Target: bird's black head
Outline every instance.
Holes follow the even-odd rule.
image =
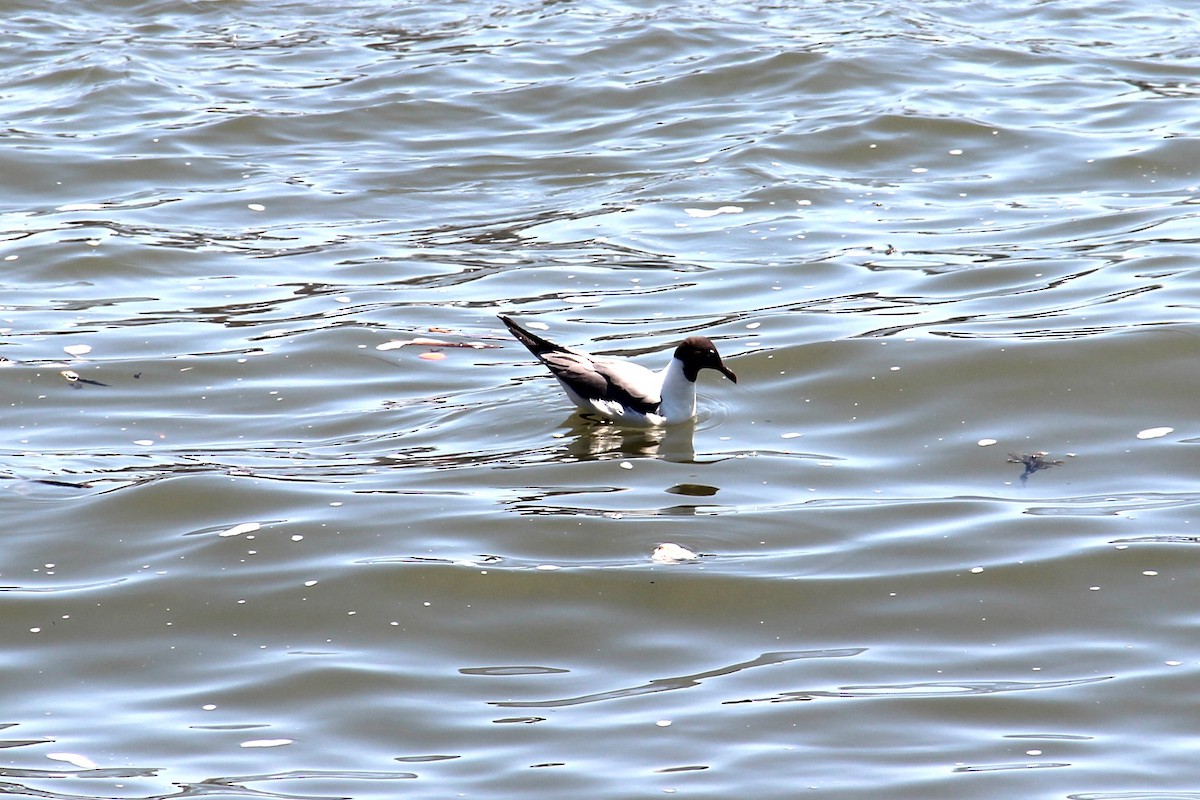
[[[699,371],[706,368],[715,370],[720,372],[733,382],[738,382],[735,373],[724,365],[716,348],[710,339],[700,336],[691,336],[677,346],[674,357],[682,363],[685,377],[690,381],[694,382],[697,378]]]

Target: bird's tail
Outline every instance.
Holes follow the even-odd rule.
[[[520,342],[526,346],[534,355],[540,355],[551,352],[563,352],[565,348],[540,337],[521,327],[509,317],[502,315],[498,315],[500,319]]]

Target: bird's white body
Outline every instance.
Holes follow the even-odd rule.
[[[678,346],[667,365],[658,373],[626,359],[592,355],[553,343],[525,330],[504,316],[500,317],[513,333],[552,373],[570,400],[583,411],[615,423],[631,426],[671,425],[692,420],[696,412],[696,377],[700,369],[709,368],[722,372],[734,383],[737,376],[722,363],[711,340],[696,336],[690,337]]]
[[[644,413],[628,406],[617,400],[600,397],[586,397],[578,393],[567,381],[556,377],[568,398],[583,411],[596,414],[608,420],[634,426],[651,426],[677,423],[694,418],[696,411],[696,385],[684,376],[682,361],[673,358],[665,368],[656,372],[630,361],[608,358],[594,358],[594,362],[601,362],[611,373],[619,375],[625,385],[634,386],[648,398],[658,398],[658,411]]]

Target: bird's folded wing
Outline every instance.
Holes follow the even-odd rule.
[[[643,414],[656,412],[660,403],[658,375],[642,366],[629,362],[598,358],[570,352],[545,353],[541,358],[554,375],[582,398],[614,401]]]

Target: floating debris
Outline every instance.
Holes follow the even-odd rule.
[[[1036,471],[1054,466],[1062,465],[1064,462],[1060,460],[1051,460],[1046,458],[1049,454],[1046,450],[1032,454],[1016,454],[1010,453],[1008,459],[1008,463],[1021,463],[1031,472]]]
[[[651,555],[651,560],[656,563],[667,564],[682,563],[697,560],[700,555],[676,543],[665,542],[657,545]]]
[[[457,342],[421,337],[410,339],[402,339],[389,341],[376,346],[376,350],[383,351],[397,349],[411,345],[434,347],[451,347],[477,349],[499,348],[498,344],[489,344],[481,341]]]
[[[60,370],[58,374],[63,376],[71,386],[72,389],[82,389],[85,383],[95,386],[108,386],[108,384],[93,380],[89,378],[84,378],[80,377],[79,373],[72,369]]]
[[[1008,463],[1018,463],[1024,465],[1024,472],[1019,476],[1023,485],[1027,480],[1028,476],[1040,470],[1062,465],[1064,461],[1048,459],[1049,453],[1044,451],[1031,454],[1019,454],[1009,453]]]

